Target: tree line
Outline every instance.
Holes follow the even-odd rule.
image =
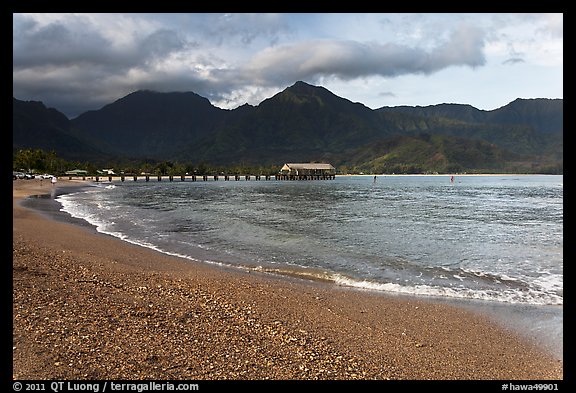
[[[91,162],[69,161],[61,158],[53,151],[48,152],[41,149],[20,149],[13,152],[13,171],[41,174],[46,173],[58,176],[64,175],[66,171],[78,169],[87,171],[88,176],[102,175],[103,169],[112,169],[117,175],[140,175],[144,174],[165,176],[196,175],[200,176],[205,175],[274,175],[280,172],[281,165],[260,166],[240,163],[240,164],[224,166],[205,163],[145,160],[113,160],[97,163]],[[337,167],[337,174],[381,173],[386,174],[415,174],[438,173],[523,173],[562,174],[563,169],[562,163],[550,162],[539,163],[521,162],[500,163],[491,167],[482,166],[474,167],[466,167],[454,162],[448,162],[440,166],[413,162],[391,162],[367,163],[357,165],[350,165],[342,164]]]
[[[279,172],[282,167],[277,165],[265,166],[259,166],[244,164],[240,164],[229,166],[212,165],[204,162],[197,163],[189,162],[158,161],[150,160],[116,160],[97,163],[92,162],[68,161],[61,158],[53,151],[47,152],[41,149],[20,149],[13,152],[13,170],[31,173],[47,173],[60,176],[71,170],[79,169],[87,171],[87,175],[92,176],[101,175],[104,169],[112,169],[115,174],[134,175],[146,174],[167,176],[172,175],[219,175],[223,174],[234,175],[273,175]]]

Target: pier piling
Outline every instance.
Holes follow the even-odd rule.
[[[253,179],[257,181],[264,180],[279,180],[283,181],[300,180],[331,180],[335,179],[336,175],[295,175],[278,173],[274,175],[260,175],[262,174],[254,175],[245,174],[247,175],[230,175],[226,174],[218,175],[201,175],[203,181],[208,181],[211,179],[218,181],[222,177],[225,181],[229,181],[233,177],[235,181],[239,181],[243,177],[245,181],[249,181]],[[105,177],[110,182],[120,180],[121,182],[125,182],[127,176],[123,175],[114,176],[110,175]],[[174,175],[163,176],[161,175],[156,175],[158,181],[162,181],[162,177],[167,177],[171,183],[174,181]],[[69,176],[69,180],[78,179],[86,180],[86,176]],[[190,180],[194,182],[197,181],[199,176],[195,175],[189,175]],[[143,176],[146,182],[150,182],[150,175],[140,175],[140,179]],[[181,183],[182,182],[186,181],[187,175],[179,175]],[[99,182],[103,180],[101,176],[94,176],[95,182]],[[130,175],[135,183],[138,179],[139,175]]]

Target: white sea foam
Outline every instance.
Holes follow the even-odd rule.
[[[60,195],[56,200],[62,205],[60,210],[66,212],[75,218],[83,219],[92,225],[96,227],[97,231],[104,233],[109,233],[119,237],[123,235],[119,233],[111,233],[110,229],[115,223],[109,219],[104,218],[100,215],[90,210],[90,208],[77,199],[71,194]],[[97,204],[99,209],[106,209],[105,205],[99,203]]]
[[[451,288],[428,285],[403,285],[395,283],[380,283],[371,281],[354,279],[335,273],[332,277],[335,282],[340,285],[370,290],[380,291],[403,294],[428,296],[495,301],[509,303],[521,303],[539,305],[563,305],[563,298],[560,296],[555,296],[550,294],[532,290],[526,291],[504,290],[473,290],[465,288]]]

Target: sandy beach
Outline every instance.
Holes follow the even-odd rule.
[[[52,185],[35,180],[13,180],[13,379],[153,379],[164,380],[281,379],[476,380],[563,380],[563,364],[519,336],[466,309],[430,300],[387,295],[282,277],[221,268],[172,257],[101,234],[90,228],[54,220],[17,204],[21,198],[50,192]],[[83,184],[77,181],[59,180],[56,187]]]

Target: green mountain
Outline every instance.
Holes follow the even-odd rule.
[[[166,160],[227,166],[239,164],[262,165],[281,165],[285,162],[328,161],[338,167],[368,172],[443,171],[561,171],[563,159],[563,100],[534,99],[528,100],[518,99],[503,107],[492,111],[481,111],[469,105],[443,104],[425,107],[384,107],[375,110],[335,95],[323,87],[298,82],[255,106],[245,105],[233,110],[223,110],[214,106],[206,99],[194,93],[160,93],[149,91],[138,91],[94,111],[87,112],[68,122],[60,115],[60,122],[36,114],[31,109],[29,116],[48,130],[60,130],[59,137],[50,142],[63,158],[73,153],[67,143],[78,143],[111,156],[134,159]],[[15,110],[14,140],[22,146],[31,141],[25,124],[20,120],[23,114]],[[37,142],[48,143],[48,139],[37,137]]]
[[[378,112],[387,113],[401,113],[424,118],[440,118],[458,120],[466,123],[500,125],[521,125],[533,128],[537,133],[548,134],[562,132],[563,126],[563,99],[517,99],[512,102],[500,108],[490,111],[479,110],[470,105],[458,104],[442,104],[427,106],[420,106],[412,107],[408,106],[384,107],[377,109]]]
[[[433,173],[480,172],[484,173],[495,172],[509,172],[526,171],[526,156],[512,153],[486,141],[426,133],[422,133],[415,136],[396,136],[379,142],[369,146],[362,146],[353,153],[354,159],[346,164],[357,172],[376,173]]]
[[[344,154],[347,149],[382,138],[388,131],[382,128],[379,117],[373,110],[361,104],[338,97],[324,88],[298,82],[292,86],[270,98],[265,100],[256,107],[245,108],[243,114],[217,128],[196,145],[192,145],[182,152],[180,157],[196,157],[207,162],[216,163],[246,162],[256,164],[272,164],[287,161],[306,161],[321,160],[333,155]]]
[[[94,146],[115,156],[140,158],[167,159],[171,158],[181,145],[188,145],[211,133],[216,125],[224,119],[228,111],[215,107],[205,98],[191,92],[158,93],[151,91],[136,91],[98,110],[85,112],[71,121],[72,132],[78,138]]]
[[[65,156],[70,160],[87,160],[97,158],[101,158],[105,155],[92,145],[84,142],[71,134],[70,130],[71,126],[70,122],[65,115],[55,109],[46,107],[42,102],[32,101],[23,101],[13,98],[13,150],[30,148],[35,149],[42,149],[48,152],[54,151]]]
[[[420,119],[415,124],[410,120],[406,123],[399,122],[402,128],[415,132],[423,131],[452,136],[484,140],[516,153],[538,155],[547,149],[557,151],[560,158],[563,133],[563,99],[517,99],[506,106],[490,111],[479,110],[469,105],[453,104],[444,104],[422,107],[418,106],[414,107],[403,106],[378,108],[378,112],[386,116],[393,114],[406,114],[413,118]]]

